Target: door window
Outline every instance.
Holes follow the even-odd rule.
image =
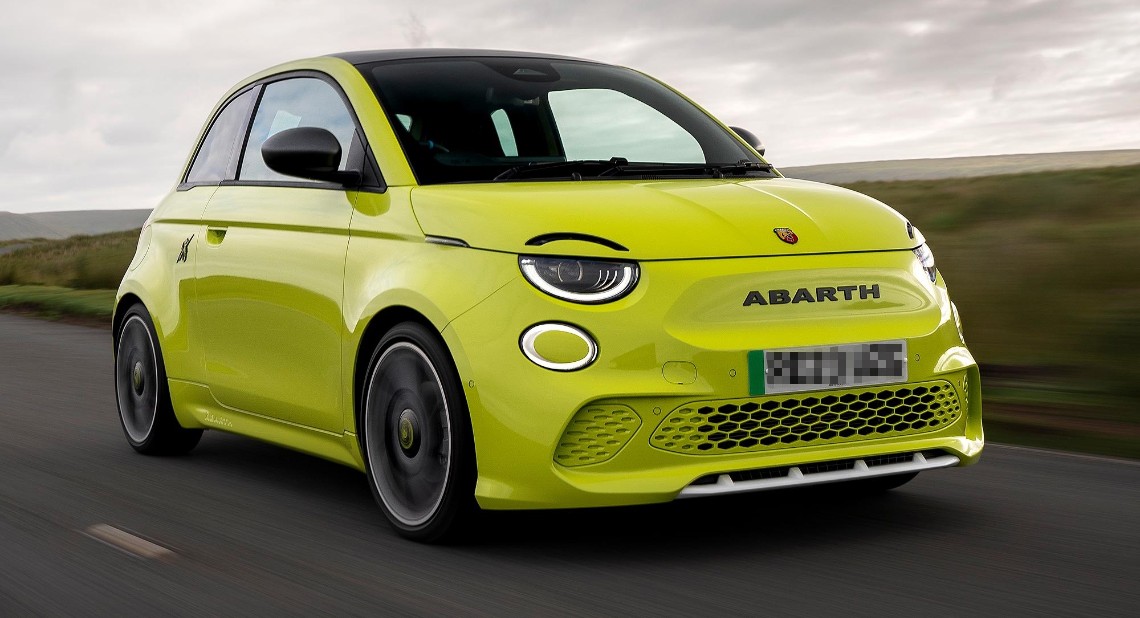
[[[186,177],[187,183],[217,183],[228,178],[231,163],[244,130],[249,108],[252,103],[256,88],[246,91],[229,102],[216,117],[207,133]]]
[[[354,121],[337,90],[326,81],[315,78],[294,78],[271,83],[266,86],[252,125],[249,138],[243,153],[239,180],[270,181],[300,181],[297,177],[286,176],[273,171],[267,167],[261,154],[261,146],[269,137],[283,130],[299,127],[317,127],[329,130],[339,141],[342,149],[340,170],[345,170],[356,129]]]

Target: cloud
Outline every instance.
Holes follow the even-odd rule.
[[[776,164],[790,165],[879,159],[1140,147],[1140,7],[1132,0],[878,0],[874,2],[779,0],[756,2],[657,0],[653,2],[456,1],[328,2],[313,0],[200,0],[195,3],[137,0],[108,3],[44,0],[7,6],[0,32],[0,150],[1,210],[152,207],[174,182],[211,107],[228,88],[248,74],[291,59],[348,50],[406,46],[475,47],[542,51],[590,58],[634,67],[669,82],[730,124],[745,126],[761,136]]]
[[[405,30],[404,37],[409,47],[416,48],[426,47],[430,46],[431,38],[427,31],[426,27],[414,12],[410,12],[407,18],[402,24]]]

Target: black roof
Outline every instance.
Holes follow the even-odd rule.
[[[435,58],[494,57],[582,61],[593,62],[584,59],[558,55],[526,52],[495,50],[452,48],[417,48],[413,49],[399,49],[343,52],[330,55],[347,61],[355,65],[386,61]]]

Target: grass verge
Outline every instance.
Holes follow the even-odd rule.
[[[0,310],[37,316],[49,319],[87,324],[109,328],[115,295],[115,290],[82,290],[53,286],[17,285],[2,285],[0,289]]]

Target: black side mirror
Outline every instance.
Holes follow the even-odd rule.
[[[270,169],[281,174],[308,179],[339,183],[343,185],[356,185],[361,181],[361,174],[356,171],[338,171],[342,150],[337,138],[328,130],[316,127],[299,127],[282,131],[273,135],[264,142],[261,148],[262,157]]]
[[[754,134],[746,129],[740,128],[741,127],[730,126],[729,128],[732,130],[761,155],[765,155],[765,149],[760,139]]]

